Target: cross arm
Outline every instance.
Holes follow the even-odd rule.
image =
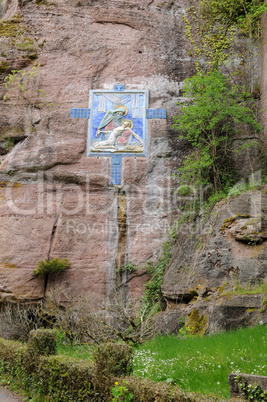
[[[167,117],[166,109],[146,109],[146,118],[149,119],[166,119]]]
[[[71,111],[70,117],[73,118],[85,118],[89,119],[90,117],[90,115],[91,109],[81,108],[72,108]]]

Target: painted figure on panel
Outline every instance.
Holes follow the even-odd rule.
[[[146,134],[147,130],[146,119],[146,112],[148,96],[148,92],[135,90],[129,91],[123,91],[119,92],[106,90],[101,91],[95,90],[90,90],[90,101],[89,105],[91,110],[88,133],[89,137],[89,145],[88,154],[95,155],[97,154],[102,156],[115,153],[132,156],[138,154],[143,157],[146,153]]]
[[[101,131],[99,130],[112,130],[119,126],[124,117],[128,114],[128,110],[126,106],[121,105],[116,108],[117,109],[112,110],[108,110],[104,117],[101,121],[96,134],[98,137]]]
[[[143,152],[143,142],[139,135],[132,130],[133,126],[133,122],[127,118],[121,122],[121,126],[117,127],[111,131],[109,130],[99,130],[99,133],[109,134],[108,139],[103,141],[95,141],[92,145],[92,150],[109,150],[110,152],[123,151],[128,151]],[[136,139],[138,142],[137,144]]]

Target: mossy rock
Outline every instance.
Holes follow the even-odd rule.
[[[6,61],[2,61],[0,64],[0,74],[2,74],[6,72],[10,67],[9,63]]]
[[[208,316],[206,315],[200,315],[200,314],[198,309],[193,309],[191,313],[188,316],[188,320],[186,324],[186,330],[189,334],[193,335],[202,336],[204,335],[208,326]]]
[[[15,17],[10,20],[4,20],[0,21],[0,37],[3,36],[9,38],[14,38],[20,36],[24,31],[26,27],[21,27],[22,17],[20,16],[13,16]]]
[[[222,231],[226,229],[230,226],[236,221],[240,219],[247,219],[252,217],[250,215],[246,215],[238,214],[224,220],[223,223],[222,228],[221,226],[220,231]]]

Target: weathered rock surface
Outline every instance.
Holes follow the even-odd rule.
[[[230,394],[232,398],[239,397],[243,399],[243,395],[241,390],[238,384],[235,379],[238,377],[240,382],[244,384],[255,386],[260,386],[260,387],[263,391],[267,391],[267,377],[265,376],[252,375],[243,373],[238,373],[240,374],[229,374],[228,379],[230,387]]]
[[[179,146],[178,134],[171,131],[170,127],[184,79],[194,71],[193,64],[188,56],[183,29],[182,14],[185,8],[185,2],[139,0],[135,1],[62,0],[38,2],[25,0],[3,0],[0,6],[2,18],[7,19],[0,31],[0,63],[7,68],[1,74],[0,97],[5,93],[3,78],[13,69],[32,69],[35,56],[39,72],[33,79],[28,93],[14,99],[13,109],[4,102],[0,103],[2,140],[1,145],[2,162],[0,166],[1,214],[0,249],[0,298],[7,300],[29,299],[36,300],[43,297],[44,280],[33,278],[32,271],[38,261],[50,257],[68,257],[72,268],[59,277],[49,279],[48,290],[53,283],[63,284],[77,292],[91,293],[94,299],[104,302],[117,279],[116,268],[128,260],[136,264],[155,258],[176,211],[172,174],[183,158],[183,148]],[[167,108],[168,119],[150,121],[148,129],[149,153],[148,158],[123,158],[123,187],[119,189],[110,186],[111,158],[90,158],[86,157],[87,120],[69,118],[71,107],[88,107],[89,89],[112,89],[116,83],[123,83],[127,89],[150,89],[150,108]],[[134,295],[140,295],[146,276],[129,281],[129,288]],[[38,106],[43,101],[39,91],[44,91],[46,101],[55,104],[51,109]],[[16,146],[7,150],[6,141]]]
[[[162,291],[169,308],[179,309],[180,316],[186,318],[192,310],[197,308],[201,314],[208,315],[208,322],[207,331],[211,333],[259,323],[267,323],[267,312],[263,294],[256,290],[252,295],[253,285],[265,281],[267,270],[267,242],[265,238],[267,217],[266,211],[267,199],[266,187],[262,186],[259,190],[249,191],[227,201],[222,202],[212,211],[211,216],[204,224],[196,223],[185,225],[180,229],[183,233],[183,239],[179,234],[175,252],[170,265],[164,277]],[[247,292],[239,290],[245,287]],[[165,318],[158,317],[159,322]]]
[[[35,60],[40,65],[27,93],[16,94],[12,108],[4,102],[0,102],[1,119],[0,210],[0,300],[40,300],[44,294],[44,280],[34,278],[32,272],[39,260],[56,257],[69,258],[72,268],[58,276],[49,278],[48,289],[55,284],[63,284],[79,293],[91,293],[94,300],[105,302],[118,278],[116,268],[128,261],[138,265],[149,259],[155,259],[170,225],[181,211],[174,192],[176,185],[171,176],[181,163],[189,147],[170,129],[184,80],[194,72],[194,66],[189,56],[182,16],[188,1],[114,0],[58,0],[38,2],[31,0],[3,0],[0,5],[0,16],[6,20],[0,30],[0,96],[2,100],[5,90],[3,80],[12,69],[31,71]],[[203,299],[217,292],[220,287],[233,284],[235,276],[243,283],[263,278],[267,267],[266,258],[267,252],[265,235],[252,246],[236,240],[239,229],[233,227],[220,231],[225,219],[240,214],[256,218],[254,193],[250,193],[222,205],[210,221],[210,227],[198,227],[198,240],[195,235],[195,226],[180,229],[175,256],[165,276],[162,291],[169,307],[182,303],[185,316],[190,310],[197,294],[200,312],[210,309],[210,316],[221,322],[231,307],[224,304],[225,298],[203,305]],[[149,108],[167,108],[167,120],[154,120],[148,122],[148,158],[123,158],[123,181],[121,189],[110,186],[111,158],[90,158],[86,156],[87,136],[87,120],[70,119],[70,108],[87,108],[89,89],[112,89],[116,83],[123,83],[127,89],[148,89],[150,93]],[[141,294],[146,276],[141,275],[128,282],[129,291],[136,297]],[[170,323],[174,332],[180,329],[179,312],[167,312],[161,326]],[[240,307],[251,323],[249,309],[259,307],[244,300]],[[255,162],[245,168],[247,175],[256,168],[258,155],[254,156]],[[211,333],[218,324],[209,317],[209,326]],[[54,104],[51,109],[39,104],[45,100]],[[266,103],[266,78],[261,81]],[[262,207],[266,200],[262,193]],[[46,95],[43,99],[39,90]]]

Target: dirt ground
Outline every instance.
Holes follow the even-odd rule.
[[[13,393],[8,389],[1,386],[0,387],[0,402],[22,402],[24,397],[18,396]]]

